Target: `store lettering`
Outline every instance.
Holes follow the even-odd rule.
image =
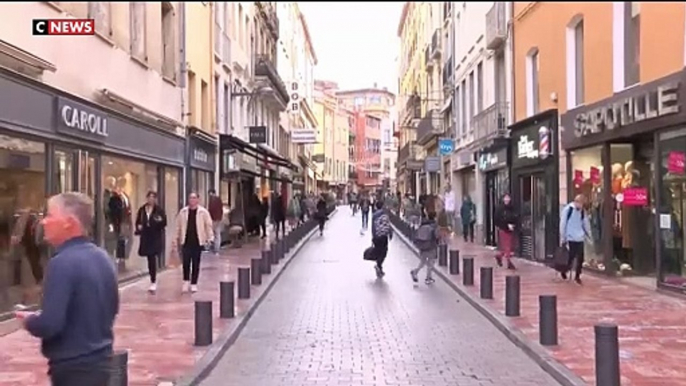
[[[208,154],[204,151],[200,149],[195,149],[193,153],[193,157],[195,161],[205,163],[209,162],[209,158]]]
[[[536,146],[534,146],[534,140],[529,140],[527,135],[522,135],[517,143],[518,153],[518,158],[529,158],[533,159],[538,158],[539,154],[538,150]]]
[[[61,116],[64,123],[67,127],[103,137],[108,137],[107,119],[104,117],[78,109],[68,105],[64,105],[61,112]]]
[[[599,107],[590,111],[577,114],[574,123],[574,133],[576,137],[583,137],[621,128],[632,124],[680,112],[678,101],[680,83],[674,82],[659,86],[656,90],[647,92],[638,96],[628,97],[611,104]]]

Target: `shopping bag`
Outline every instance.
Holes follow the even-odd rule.
[[[374,247],[375,246],[371,246],[366,249],[365,250],[363,254],[363,259],[367,261],[376,261],[376,251]]]
[[[176,268],[180,266],[182,261],[180,249],[176,246],[172,246],[171,251],[169,255],[169,257],[167,266],[171,268]]]
[[[556,251],[551,264],[552,268],[561,273],[567,273],[569,270],[568,262],[569,252],[566,246],[559,246]]]

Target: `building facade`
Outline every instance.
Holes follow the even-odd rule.
[[[349,134],[354,128],[354,115],[351,111],[339,106],[336,111],[335,121],[334,128],[335,126],[333,157],[334,168],[333,173],[333,179],[335,183],[337,196],[341,199],[343,199],[348,190],[349,168]]]
[[[213,15],[212,34],[212,57],[213,91],[211,97],[213,103],[212,118],[215,140],[218,141],[219,135],[228,135],[232,134],[231,125],[231,85],[233,73],[231,52],[234,32],[234,25],[236,21],[232,19],[234,3],[212,2]],[[231,187],[229,183],[222,183],[220,170],[221,160],[218,144],[215,144],[215,171],[214,186],[222,201],[227,209],[235,206],[235,194],[231,195]],[[192,152],[191,159],[200,157],[204,158],[204,154]]]
[[[334,159],[336,118],[338,105],[335,94],[337,87],[336,83],[325,81],[315,81],[314,108],[314,113],[318,123],[317,142],[314,147],[313,161],[318,165],[318,169],[322,170],[321,177],[317,186],[319,190],[327,190],[336,185],[333,177],[334,171]]]
[[[556,7],[554,11],[546,3],[515,9],[515,14],[527,15],[515,23],[516,75],[516,115],[521,118],[536,119],[540,111],[548,109],[559,114],[559,160],[559,198],[549,211],[559,216],[560,207],[578,194],[584,194],[588,200],[585,212],[589,220],[593,242],[586,245],[586,264],[590,269],[645,282],[641,277],[656,277],[657,286],[682,291],[684,284],[684,176],[684,104],[686,11],[683,3],[659,4],[640,2],[616,2]],[[565,46],[566,56],[550,54]],[[566,70],[563,76],[553,70],[557,65]]]
[[[143,272],[147,269],[137,256],[138,240],[134,235],[132,214],[143,204],[148,191],[157,191],[159,202],[170,215],[177,212],[183,201],[185,156],[186,152],[181,65],[184,61],[183,3],[34,2],[30,3],[8,3],[0,6],[3,15],[14,15],[0,24],[0,132],[0,186],[0,228],[8,241],[11,235],[23,237],[45,213],[45,196],[68,191],[82,191],[95,201],[93,238],[116,259],[122,277]],[[37,300],[34,292],[25,290],[42,282],[42,271],[47,258],[39,249],[26,247],[11,254],[7,248],[0,251],[1,280],[0,312],[17,303],[31,304]],[[94,18],[97,32],[94,36],[31,37],[32,19],[68,18]],[[88,61],[83,60],[83,52],[88,52]]]

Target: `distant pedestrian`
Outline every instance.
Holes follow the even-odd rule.
[[[151,284],[148,291],[155,294],[157,287],[157,270],[160,263],[160,257],[163,251],[164,237],[164,231],[167,225],[167,217],[163,208],[157,204],[157,194],[153,191],[149,191],[146,196],[146,204],[140,207],[137,213],[135,222],[136,230],[136,234],[140,237],[138,252],[139,256],[147,258],[148,271]]]
[[[217,192],[213,189],[208,190],[209,199],[208,208],[213,224],[213,234],[214,242],[212,248],[215,255],[219,254],[221,248],[222,236],[222,229],[224,225],[223,221],[224,219],[224,206],[220,197],[215,193]]]
[[[576,260],[575,274],[574,279],[577,284],[582,284],[580,277],[584,260],[584,247],[586,239],[591,239],[590,234],[590,225],[588,219],[585,215],[584,207],[586,200],[585,195],[576,195],[574,201],[565,206],[560,217],[560,234],[561,246],[567,249],[567,255],[568,259],[566,269],[561,273],[562,279],[567,279],[567,272],[571,271],[573,263]]]
[[[176,236],[174,241],[177,252],[179,244],[182,258],[183,286],[181,292],[197,292],[197,285],[200,271],[201,255],[204,247],[210,245],[213,241],[213,226],[211,217],[207,209],[200,205],[197,193],[189,193],[188,201],[188,205],[181,210],[176,218]]]
[[[319,231],[321,237],[323,234],[324,226],[326,221],[328,217],[327,213],[327,209],[326,198],[324,193],[322,193],[319,198],[316,205],[316,214],[315,216],[318,222]]]
[[[274,193],[271,205],[271,219],[274,226],[277,240],[281,231],[282,236],[285,236],[285,230],[286,210],[284,200],[282,195],[278,193]]]
[[[119,310],[119,296],[116,269],[106,251],[92,243],[88,235],[93,225],[94,206],[92,200],[84,194],[69,192],[51,197],[48,202],[47,217],[43,220],[45,240],[55,249],[55,255],[49,260],[43,290],[42,311],[35,313],[17,311],[15,315],[29,333],[42,340],[42,353],[48,360],[49,374],[53,386],[107,386],[109,382],[111,357],[113,353],[113,325]]]
[[[375,204],[375,210],[372,216],[372,241],[375,251],[376,262],[375,267],[376,273],[379,278],[384,276],[383,264],[387,256],[389,240],[392,236],[392,231],[390,223],[390,219],[384,207],[384,202],[379,200]]]
[[[268,197],[263,197],[260,204],[259,211],[257,219],[258,223],[258,237],[261,229],[261,238],[263,239],[267,237],[267,219],[269,216],[270,206]]]
[[[443,196],[444,208],[447,218],[449,230],[449,233],[452,233],[454,230],[454,221],[456,208],[455,201],[455,197],[454,193],[451,189],[450,184],[446,188]]]
[[[496,255],[496,259],[498,266],[503,266],[503,258],[506,260],[508,269],[512,270],[516,269],[511,260],[513,253],[515,238],[515,232],[519,224],[519,217],[514,206],[511,201],[510,194],[504,194],[500,207],[496,209],[495,216],[495,224],[498,229],[498,244],[499,250]]]
[[[474,231],[476,220],[476,206],[471,199],[470,195],[466,195],[461,206],[460,213],[461,220],[462,224],[463,236],[465,242],[474,242]]]
[[[425,282],[427,284],[431,284],[435,281],[432,276],[438,251],[438,247],[441,236],[439,231],[435,212],[429,212],[426,217],[422,221],[415,234],[415,243],[420,253],[420,264],[410,272],[413,282],[418,282],[418,272],[426,266],[427,272]]]
[[[364,234],[364,230],[368,229],[369,220],[369,216],[371,209],[371,203],[370,199],[366,193],[360,199],[359,204],[359,208],[361,212],[362,226],[360,234]]]

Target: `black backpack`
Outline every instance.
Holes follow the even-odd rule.
[[[574,209],[570,206],[568,206],[566,220],[565,226],[566,226],[570,219],[572,215]],[[584,221],[585,217],[585,212],[582,207],[581,212],[581,218],[582,222]]]

